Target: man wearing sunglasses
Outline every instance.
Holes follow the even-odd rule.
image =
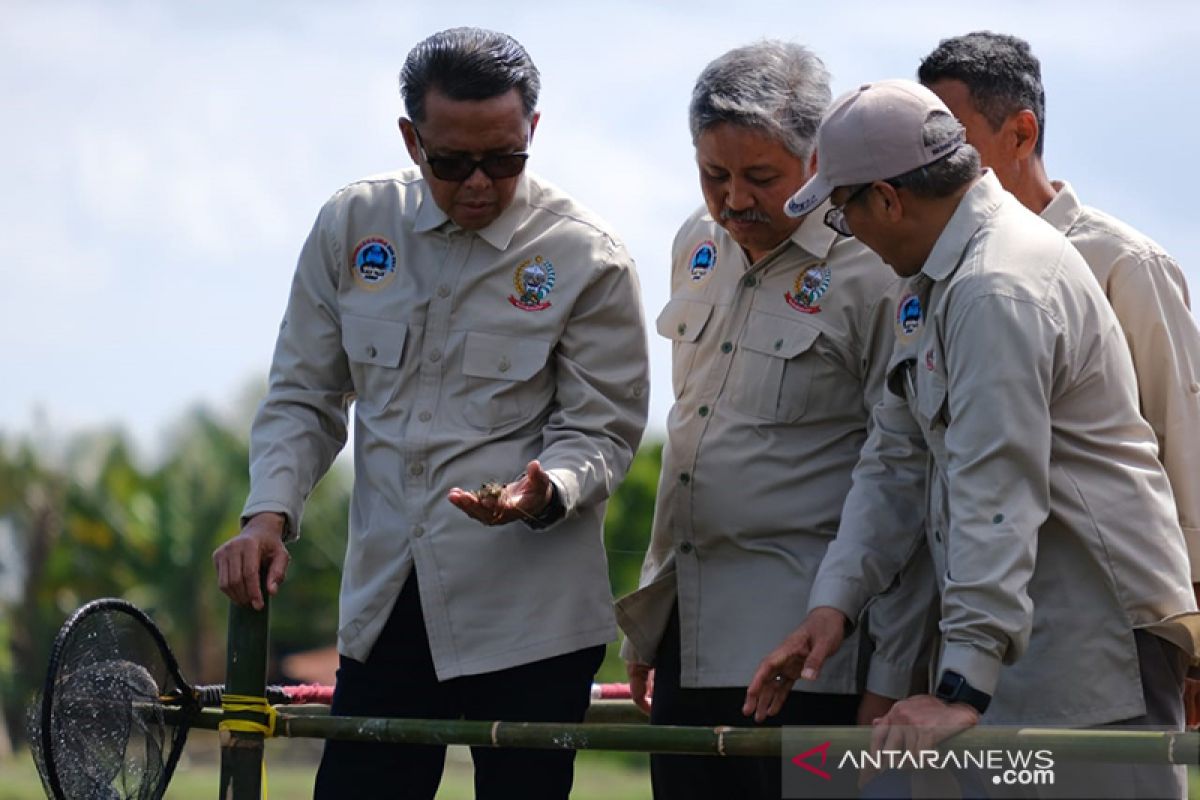
[[[539,74],[523,47],[505,34],[463,27],[439,33],[416,45],[400,76],[407,115],[399,125],[414,167],[352,183],[326,203],[301,254],[272,367],[269,393],[253,425],[250,490],[243,531],[214,554],[221,586],[236,602],[261,605],[257,576],[264,565],[271,594],[283,580],[288,558],[284,543],[297,537],[304,500],[347,439],[347,410],[355,403],[355,482],[340,602],[340,661],[332,713],[358,716],[578,722],[588,706],[591,681],[616,630],[601,531],[607,498],[628,467],[646,421],[648,371],[641,299],[633,265],[623,246],[597,217],[525,169],[536,124]],[[445,747],[329,742],[315,782],[318,798],[433,798],[441,779]],[[572,785],[574,751],[473,748],[477,798],[566,798]]]
[[[861,244],[824,226],[822,208],[799,221],[783,213],[784,200],[816,170],[815,131],[830,96],[829,75],[818,57],[796,43],[765,41],[730,51],[707,66],[696,82],[689,110],[704,205],[685,222],[675,238],[671,267],[671,300],[658,318],[658,332],[673,342],[673,403],[651,541],[638,591],[619,601],[618,618],[627,636],[624,650],[635,701],[650,713],[652,724],[745,725],[741,700],[760,657],[801,620],[813,576],[835,531],[872,408],[880,396],[895,323],[895,277]],[[908,692],[922,642],[886,636],[863,676],[858,667],[870,649],[865,637],[856,633],[821,678],[789,695],[775,724],[830,725],[869,721]],[[650,765],[655,798],[779,798],[782,766],[779,758],[715,758],[653,755]],[[925,618],[934,593],[926,559],[903,587],[880,601],[870,620],[875,635],[894,630],[907,615]],[[920,506],[914,504],[906,517],[919,530]]]
[[[1196,649],[1197,617],[1184,543],[1166,474],[1157,459],[1153,432],[1138,411],[1136,376],[1115,316],[1085,262],[1060,234],[1021,205],[980,162],[959,124],[936,95],[916,82],[899,80],[864,85],[834,101],[819,130],[820,171],[789,203],[789,213],[809,213],[828,197],[835,207],[828,222],[845,226],[905,278],[916,311],[890,357],[885,395],[855,474],[839,530],[814,581],[807,620],[762,662],[747,693],[747,708],[761,718],[774,713],[781,690],[822,675],[824,654],[837,651],[845,626],[871,595],[890,583],[914,544],[914,530],[895,525],[896,515],[916,504],[928,508],[927,538],[940,590],[942,644],[935,691],[898,702],[875,727],[874,744],[887,750],[924,749],[976,723],[1078,727],[1113,723],[1179,726],[1183,670]],[[1161,768],[1154,777],[1130,770],[1108,772],[1105,785],[1071,786],[1078,796],[1177,797],[1182,789]],[[892,474],[928,459],[928,480],[897,485]]]

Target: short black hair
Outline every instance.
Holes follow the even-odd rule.
[[[1035,152],[1040,157],[1043,152],[1045,125],[1045,95],[1041,78],[1040,63],[1025,40],[1014,36],[986,31],[977,31],[962,36],[945,39],[922,61],[918,69],[918,80],[927,86],[944,79],[957,80],[965,84],[976,108],[996,130],[1013,114],[1023,109],[1029,109],[1035,116],[1039,129]]]
[[[502,95],[515,88],[519,91],[527,118],[532,118],[540,90],[540,74],[526,50],[519,42],[506,34],[474,27],[460,27],[442,31],[423,40],[410,51],[400,75],[400,88],[408,117],[415,123],[423,122],[425,114],[425,100],[429,90],[433,87],[453,100],[483,100]]]

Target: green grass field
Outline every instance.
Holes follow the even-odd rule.
[[[648,800],[651,796],[646,756],[585,752],[578,755],[573,800]],[[268,747],[268,800],[306,800],[310,799],[319,753],[319,745],[295,747],[290,743],[281,743],[285,753],[272,742]],[[220,768],[208,752],[202,752],[196,757],[181,763],[166,794],[167,800],[217,800]],[[35,768],[27,753],[17,758],[0,762],[0,800],[39,800],[45,797]],[[442,800],[469,800],[473,799],[472,768],[468,751],[464,748],[451,748],[438,798]]]

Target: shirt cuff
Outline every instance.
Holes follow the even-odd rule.
[[[904,667],[888,661],[874,654],[870,659],[865,687],[868,692],[895,700],[903,699],[911,695],[913,670],[911,665]]]
[[[529,528],[536,530],[541,530],[549,527],[559,521],[565,516],[566,510],[561,498],[561,494],[556,482],[551,478],[551,498],[545,507],[535,516],[524,521]]]
[[[284,516],[283,543],[289,543],[295,541],[299,538],[299,514],[289,511],[283,504],[270,501],[263,501],[248,505],[244,508],[240,518],[240,527],[244,527],[251,517],[261,513],[275,513]]]
[[[627,635],[623,640],[620,649],[620,656],[626,663],[638,663],[652,666],[652,661],[642,658],[638,653],[635,647]]]
[[[939,680],[944,671],[951,670],[961,675],[974,689],[993,696],[998,681],[1001,664],[1001,660],[967,644],[950,642],[944,645],[942,656],[937,675]]]
[[[1182,527],[1183,534],[1189,560],[1191,579],[1193,583],[1200,583],[1200,528],[1196,528]]]
[[[856,627],[859,616],[868,598],[864,597],[860,586],[857,581],[839,576],[832,576],[822,579],[819,575],[810,593],[808,608],[808,613],[819,607],[831,607],[841,612],[846,618],[846,628],[847,636]]]

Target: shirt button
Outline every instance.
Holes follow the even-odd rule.
[[[508,358],[502,357],[498,364],[498,368],[500,372],[507,372],[511,367],[511,363]]]
[[[425,530],[422,525],[413,525],[411,532],[415,538],[421,538],[424,534]]]
[[[723,353],[729,353],[733,350],[733,346],[731,342],[726,341],[721,344],[720,348]]]
[[[682,472],[679,477],[680,482],[684,485],[688,485],[690,481],[690,474],[686,472]]]
[[[677,327],[677,332],[681,335],[685,333],[687,328],[686,323],[680,323]]]
[[[422,475],[424,471],[424,467],[421,462],[417,462],[410,465],[409,470],[409,474],[413,476],[418,476]]]
[[[429,360],[435,363],[441,360],[442,354],[440,350],[434,349],[429,356]]]
[[[641,398],[645,392],[645,388],[643,384],[637,382],[632,388],[632,393],[633,397],[637,398]]]
[[[703,404],[698,410],[699,415],[702,417],[706,417],[709,412],[709,407]]]
[[[684,542],[679,545],[679,551],[684,554],[690,554],[693,550],[693,545],[689,542]]]
[[[418,418],[420,422],[428,422],[431,420],[432,416],[431,412],[427,411],[422,411],[418,414]]]
[[[941,543],[942,539],[940,530],[934,530],[934,537],[936,542]]]
[[[448,297],[450,294],[450,286],[443,284],[437,288],[437,293],[439,297],[444,298]]]
[[[366,349],[367,357],[374,358],[377,354],[377,350],[375,346],[369,345]]]
[[[781,350],[783,344],[783,340],[779,339],[774,342],[773,347],[774,350],[777,351]]]
[[[1190,387],[1190,391],[1194,394],[1200,394],[1200,383],[1193,383]]]
[[[748,288],[754,288],[757,284],[757,278],[753,276],[746,276],[743,281],[743,285]]]

